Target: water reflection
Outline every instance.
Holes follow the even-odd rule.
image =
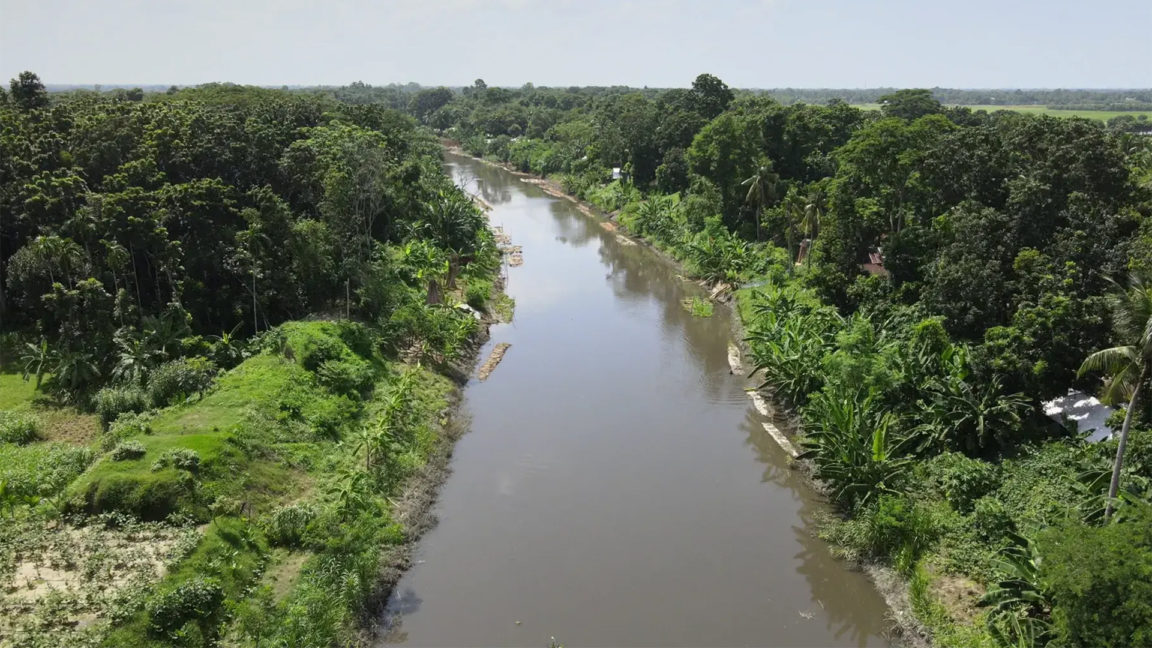
[[[453,471],[437,509],[442,524],[422,539],[418,552],[424,562],[407,574],[388,610],[404,619],[387,641],[415,646],[474,645],[541,646],[553,635],[570,645],[648,645],[879,646],[884,606],[866,579],[833,560],[825,547],[807,532],[823,507],[767,434],[744,392],[745,378],[731,375],[726,361],[733,313],[719,306],[711,318],[693,317],[680,302],[704,292],[643,244],[628,244],[568,201],[558,200],[500,170],[465,160],[451,159],[457,178],[497,207],[489,216],[524,247],[525,267],[513,269],[509,290],[518,303],[515,324],[493,328],[493,342],[508,341],[513,348],[490,380],[468,385],[465,404],[473,418],[472,430],[456,448]]]

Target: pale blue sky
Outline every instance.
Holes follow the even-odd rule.
[[[47,83],[187,84],[218,81],[274,85],[408,82],[462,85],[482,76],[490,85],[581,85],[686,86],[698,72],[711,72],[736,87],[1152,87],[1152,0],[1109,0],[1103,3],[1063,0],[325,0],[0,0],[0,77],[7,78],[25,69],[36,70]]]

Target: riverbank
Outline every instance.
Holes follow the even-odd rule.
[[[730,318],[732,344],[738,347],[742,365],[748,369],[754,367],[746,337],[744,318],[751,305],[751,290],[735,290],[724,280],[707,281],[693,276],[683,258],[677,255],[675,250],[630,232],[620,212],[605,212],[595,205],[563,191],[561,184],[554,179],[541,178],[517,170],[504,163],[470,155],[458,147],[446,144],[451,152],[501,169],[541,189],[546,193],[579,206],[581,212],[613,225],[615,235],[646,246],[680,269],[685,281],[690,281],[703,287],[707,296],[722,307],[731,309],[737,316]],[[862,571],[868,575],[889,606],[894,634],[899,635],[904,644],[912,646],[929,646],[924,628],[917,620],[910,600],[908,584],[892,569],[875,561],[845,561],[845,567]],[[774,427],[783,427],[788,433],[781,446],[786,453],[799,432],[799,419],[777,404],[770,393],[761,394],[753,388],[763,382],[759,373],[746,374],[749,397],[770,403],[772,412],[762,412]],[[819,493],[825,492],[821,485],[812,479],[811,462],[801,459],[793,459],[790,466],[798,474],[803,475],[808,487]],[[732,373],[742,373],[734,365]]]
[[[471,374],[490,325],[511,316],[497,264],[464,272],[444,298],[451,305],[471,303],[478,315],[459,315],[465,338],[423,346],[404,361],[382,354],[380,330],[354,322],[322,319],[286,323],[262,334],[241,363],[216,377],[211,387],[169,406],[124,416],[104,428],[90,416],[60,408],[31,389],[5,396],[4,424],[27,421],[34,433],[19,443],[0,443],[6,524],[0,538],[0,645],[82,645],[135,646],[236,644],[335,645],[356,636],[363,645],[372,640],[372,624],[409,560],[414,543],[435,522],[430,512],[455,443],[467,426],[455,417],[462,382]],[[5,375],[5,386],[19,378]]]

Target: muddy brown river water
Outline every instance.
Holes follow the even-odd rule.
[[[456,181],[494,206],[489,218],[523,248],[524,265],[509,269],[508,293],[517,300],[514,323],[494,327],[483,357],[499,342],[512,345],[488,381],[468,383],[461,413],[470,418],[470,432],[459,441],[436,510],[440,523],[418,543],[414,565],[398,585],[388,607],[395,620],[388,643],[410,646],[549,646],[550,636],[566,646],[694,646],[851,647],[884,646],[885,605],[868,578],[834,559],[825,545],[813,536],[814,516],[826,506],[788,465],[786,454],[762,428],[763,420],[744,392],[746,380],[730,373],[727,358],[732,312],[719,306],[711,318],[693,317],[680,300],[704,291],[679,277],[676,267],[642,245],[626,244],[570,202],[550,196],[506,171],[464,157],[448,156],[448,166]]]

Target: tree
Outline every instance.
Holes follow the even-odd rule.
[[[1118,490],[1126,445],[1141,389],[1152,374],[1152,287],[1145,284],[1143,278],[1133,274],[1127,287],[1117,284],[1110,298],[1117,338],[1127,344],[1097,351],[1086,358],[1080,368],[1079,376],[1091,371],[1103,371],[1108,375],[1101,401],[1111,404],[1127,399],[1128,403],[1114,459],[1105,512],[1106,518],[1111,516]]]
[[[800,228],[808,242],[808,247],[805,257],[805,264],[810,267],[812,254],[812,246],[819,233],[820,226],[826,210],[826,197],[822,189],[812,189],[804,200],[803,216],[800,223]]]
[[[30,110],[48,107],[49,103],[47,91],[37,75],[29,71],[21,72],[18,78],[10,80],[11,101],[18,107],[24,110]]]
[[[881,109],[885,117],[897,117],[908,120],[914,120],[929,114],[934,114],[942,112],[942,105],[933,95],[931,91],[926,89],[904,89],[891,94],[880,97]]]
[[[759,133],[757,125],[750,119],[730,113],[724,113],[705,126],[696,136],[686,156],[691,171],[711,181],[720,190],[724,216],[732,217],[739,214],[746,192],[741,186],[741,182],[754,175],[764,158],[758,145]]]
[[[722,113],[733,100],[734,94],[726,84],[718,78],[710,74],[700,74],[692,83],[692,94],[694,107],[698,113],[708,119],[713,119]]]
[[[760,221],[761,213],[768,204],[776,199],[778,181],[780,176],[774,172],[770,161],[766,161],[758,166],[755,173],[743,181],[742,185],[748,187],[745,199],[745,204],[752,208],[755,222],[756,238],[758,242],[761,238],[761,230]]]
[[[428,123],[430,116],[451,101],[454,95],[448,88],[440,87],[436,88],[423,90],[414,95],[410,101],[410,110],[421,122]]]

